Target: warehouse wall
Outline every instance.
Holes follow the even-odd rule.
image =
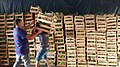
[[[0,0],[0,13],[10,13],[10,14],[14,12],[16,13],[17,12],[22,12],[26,13],[29,12],[31,4],[32,5],[37,5],[41,7],[44,12],[61,12],[65,14],[77,14],[75,13],[82,14],[93,14],[104,13],[108,13],[106,14],[111,13],[120,14],[120,8],[119,10],[120,6],[120,0],[88,0],[90,1],[86,0]]]

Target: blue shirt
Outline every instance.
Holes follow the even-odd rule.
[[[24,55],[29,53],[29,43],[27,37],[26,39],[27,32],[24,30],[18,27],[14,29],[13,34],[14,38],[15,48],[16,54],[20,55]]]

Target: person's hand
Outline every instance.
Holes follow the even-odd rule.
[[[32,19],[31,24],[35,24],[35,21],[33,20]]]
[[[39,28],[37,27],[33,27],[35,28],[33,29],[38,31],[35,33],[41,33],[43,31]]]
[[[38,33],[42,33],[42,30],[41,29],[37,27]]]

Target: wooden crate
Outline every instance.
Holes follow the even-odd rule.
[[[104,15],[97,15],[96,18],[97,30],[97,31],[101,31],[106,30],[106,16]]]
[[[85,31],[80,29],[76,29],[76,38],[80,38],[84,37],[85,39]]]
[[[8,54],[9,58],[16,58],[15,51],[15,47],[14,43],[8,43]]]
[[[7,66],[9,65],[9,59],[7,58],[0,58],[0,65]]]
[[[87,51],[87,58],[88,62],[92,62],[90,61],[94,62],[92,61],[97,61],[96,52],[97,51],[89,51],[91,50]]]
[[[95,19],[94,15],[85,15],[85,17],[86,29],[88,31],[94,31],[95,29]]]
[[[5,14],[0,14],[0,22],[5,22],[6,16]]]
[[[66,51],[57,51],[57,66],[60,67],[66,67]]]
[[[100,61],[106,61],[107,59],[107,51],[105,50],[101,51],[97,51],[98,55],[97,56],[97,60]]]
[[[62,59],[66,60],[66,51],[57,51],[57,59]]]
[[[5,28],[6,24],[5,21],[3,21],[1,22],[0,20],[0,30],[1,28],[0,33],[4,33],[5,35]]]
[[[120,16],[119,15],[115,16],[117,17],[117,40],[118,52],[118,58],[120,58],[119,57],[120,53],[119,55],[120,49],[120,30],[119,32],[120,28]],[[118,64],[119,62],[120,59],[119,59],[118,60]]]
[[[69,15],[68,16],[64,16],[64,18],[65,30],[74,30],[74,25],[73,20],[73,16]]]
[[[9,38],[9,36],[12,37],[10,36],[14,37],[12,36],[13,34],[14,24],[13,20],[14,22],[14,14],[9,14],[7,15],[6,16],[6,22],[7,28],[6,26],[7,31],[6,29],[6,34]]]
[[[3,44],[1,44],[0,47],[0,65],[8,65],[8,59],[7,56],[8,58],[7,49],[7,45]]]
[[[84,44],[85,46],[85,37],[81,38],[83,37],[79,38],[81,37],[77,38],[76,39],[76,44],[79,44],[77,45],[78,47],[80,43],[82,46]]]
[[[74,30],[74,24],[72,23],[65,23],[65,30]]]
[[[51,65],[54,66],[55,66],[55,62],[56,58],[55,60],[56,54],[56,52],[55,51],[52,51],[48,52],[48,57]]]
[[[63,27],[61,23],[54,23],[56,29],[62,29]]]
[[[65,44],[56,44],[57,46],[57,51],[65,51]]]
[[[97,62],[88,62],[87,66],[90,67],[97,67]]]
[[[76,57],[72,57],[74,58],[67,58],[67,67],[76,67]],[[71,56],[66,56],[69,57]]]
[[[55,29],[59,28],[62,28],[63,26],[62,20],[62,16],[60,15],[58,16],[54,15],[53,18],[55,19],[53,19],[55,27],[58,27]]]
[[[33,13],[39,13],[40,10],[41,12],[41,8],[38,6],[31,6],[30,8],[30,12]]]
[[[116,31],[116,17],[108,17],[107,19],[106,17],[107,27],[107,31]]]
[[[68,16],[64,16],[64,21],[65,25],[67,23],[73,23],[73,16],[71,15],[66,15]]]
[[[74,38],[74,31],[65,31],[66,33],[65,32],[66,38]]]
[[[66,60],[64,59],[59,59],[61,58],[57,59],[57,67],[66,67]]]
[[[0,45],[5,44],[6,40],[6,39],[5,35],[0,35]]]
[[[103,60],[105,61],[98,61],[98,67],[108,67],[107,61]]]
[[[24,14],[22,13],[15,13],[15,19],[19,18],[20,19],[23,21],[24,21]]]
[[[116,67],[117,66],[117,62],[109,62],[108,65],[108,67]]]
[[[30,22],[33,18],[33,17],[32,13],[28,13],[24,15],[24,17],[25,21],[29,21],[30,19]]]
[[[74,17],[75,21],[74,19],[75,25],[76,23],[80,23],[84,24],[84,16],[76,16]]]
[[[49,33],[50,33],[52,28],[54,28],[51,26],[54,26],[52,20],[52,16],[50,16],[38,14],[38,18],[37,21],[39,22],[40,26],[40,27],[42,30],[43,31]]]
[[[16,14],[12,13],[14,14],[6,14],[6,18],[7,22],[15,20],[14,19],[14,15]]]

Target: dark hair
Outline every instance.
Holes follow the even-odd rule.
[[[23,20],[19,19],[17,19],[14,21],[15,25],[17,25]]]

